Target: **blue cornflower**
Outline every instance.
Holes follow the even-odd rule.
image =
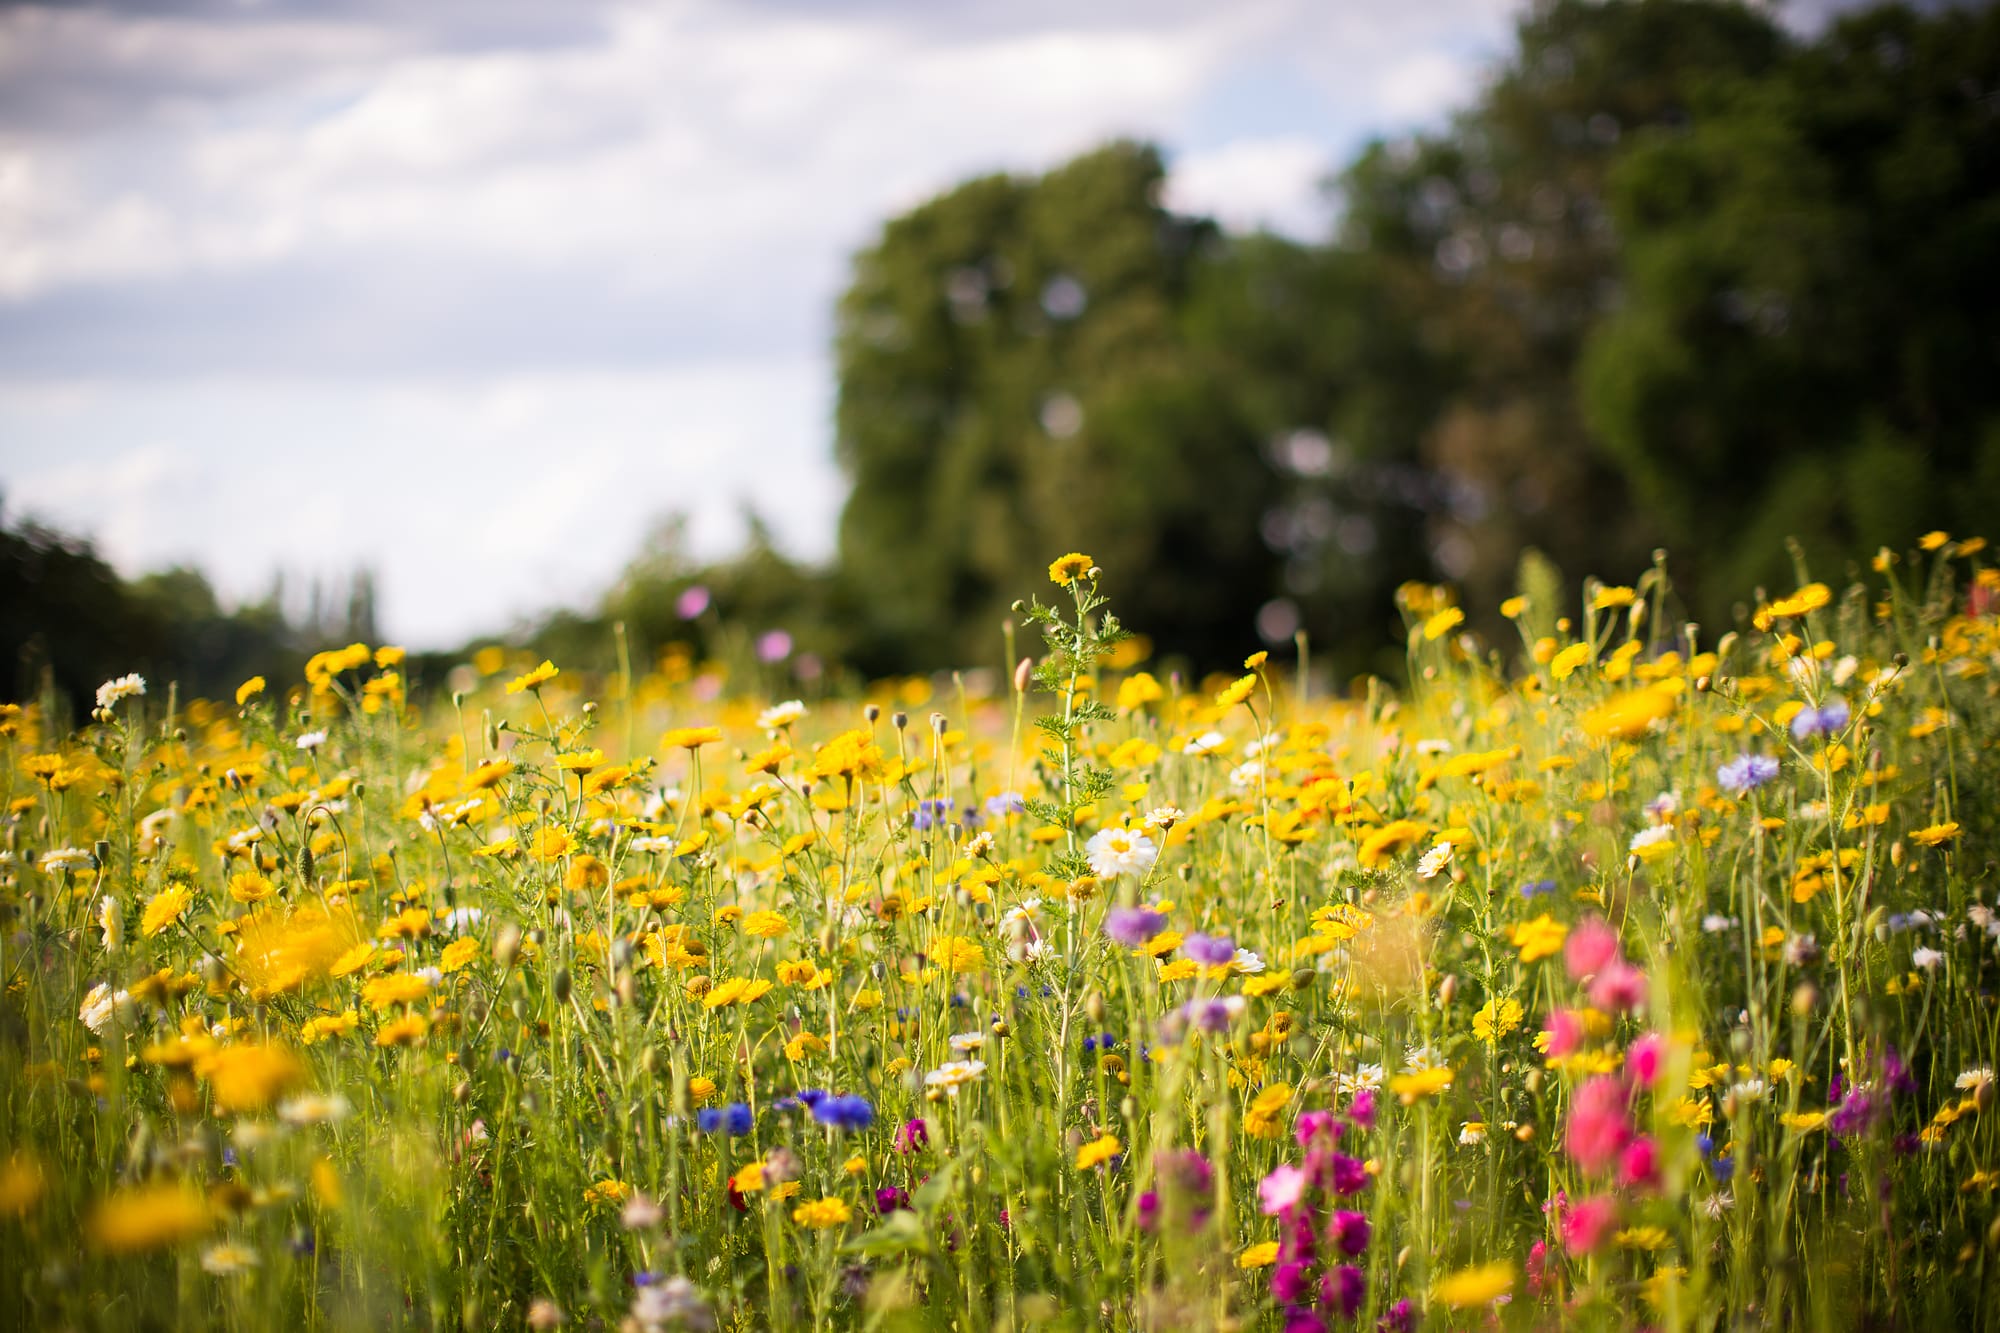
[[[753,1114],[748,1105],[740,1102],[721,1108],[705,1108],[699,1111],[697,1117],[697,1127],[701,1132],[710,1133],[721,1131],[736,1136],[747,1135],[753,1127]]]
[[[1557,887],[1555,879],[1540,879],[1527,882],[1520,886],[1519,893],[1522,898],[1531,900],[1536,897],[1553,893]]]
[[[1774,757],[1745,753],[1723,764],[1717,771],[1718,784],[1732,796],[1740,797],[1776,778],[1780,770],[1779,761]]]
[[[986,812],[996,818],[1003,818],[1010,814],[1022,812],[1025,807],[1024,797],[1018,792],[1006,791],[987,799],[985,805]]]
[[[1796,740],[1803,740],[1816,735],[1830,735],[1844,729],[1850,720],[1851,712],[1846,700],[1834,698],[1818,708],[1806,706],[1791,721],[1791,733]]]
[[[926,832],[935,828],[944,821],[949,812],[954,808],[954,800],[948,796],[920,801],[913,817],[913,827],[920,832]]]
[[[868,1100],[858,1095],[845,1094],[823,1097],[813,1104],[812,1112],[814,1119],[833,1128],[854,1131],[866,1129],[874,1119],[874,1110]]]

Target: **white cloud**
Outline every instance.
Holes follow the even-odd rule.
[[[126,573],[195,559],[234,600],[262,595],[276,569],[298,580],[338,578],[365,564],[379,574],[388,631],[416,646],[441,646],[559,604],[587,603],[638,549],[651,524],[671,511],[686,513],[696,554],[721,556],[741,541],[741,508],[755,507],[794,555],[821,559],[830,551],[838,484],[823,444],[825,368],[811,362],[708,367],[696,371],[533,375],[469,381],[126,381],[0,389],[0,467],[7,475],[7,506],[91,535]]]
[[[10,501],[96,533],[126,569],[192,558],[236,596],[260,594],[273,567],[333,576],[367,560],[379,568],[392,633],[435,644],[601,587],[632,553],[657,510],[685,508],[707,552],[735,540],[738,497],[754,496],[782,539],[803,556],[828,553],[842,486],[831,461],[828,319],[850,256],[886,217],[976,171],[1042,169],[1115,134],[1155,138],[1171,150],[1170,202],[1238,225],[1317,235],[1327,222],[1316,181],[1364,131],[1438,109],[1466,87],[1468,51],[1500,41],[1511,0],[1316,5],[1309,0],[1114,3],[1080,14],[1057,2],[989,8],[879,3],[426,3],[358,3],[285,12],[217,5],[192,16],[15,8],[0,15],[0,479]],[[1296,125],[1269,125],[1258,80],[1274,69],[1307,88]]]
[[[1335,165],[1323,144],[1302,135],[1281,138],[1235,140],[1212,149],[1184,153],[1173,159],[1167,202],[1178,211],[1211,215],[1231,230],[1246,231],[1261,228],[1303,240],[1325,237],[1332,217],[1320,184]]]

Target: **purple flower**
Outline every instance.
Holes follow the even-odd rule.
[[[1007,791],[988,798],[985,802],[985,808],[988,814],[996,818],[1003,818],[1010,814],[1022,812],[1025,807],[1025,800],[1019,792]]]
[[[1273,1271],[1270,1280],[1270,1291],[1274,1300],[1282,1304],[1297,1305],[1308,1299],[1311,1286],[1311,1273],[1306,1263],[1294,1261],[1278,1265]]]
[[[1740,797],[1766,784],[1778,776],[1780,769],[1779,761],[1774,757],[1745,753],[1722,765],[1717,772],[1718,784],[1731,796]]]
[[[1213,936],[1197,933],[1186,937],[1181,947],[1184,955],[1193,961],[1210,966],[1226,965],[1234,956],[1235,950],[1232,942],[1227,936]]]
[[[913,827],[920,832],[928,832],[942,824],[954,807],[953,799],[949,797],[921,800],[913,816]]]
[[[1383,1333],[1412,1333],[1415,1326],[1415,1313],[1410,1301],[1406,1297],[1394,1303],[1378,1322],[1378,1329]]]
[[[1802,741],[1816,735],[1831,735],[1844,729],[1851,718],[1850,707],[1844,699],[1834,698],[1818,708],[1806,706],[1792,720],[1790,729],[1794,738]]]
[[[1345,1196],[1355,1194],[1366,1188],[1370,1180],[1363,1163],[1358,1159],[1336,1152],[1332,1157],[1332,1190],[1336,1195]]]
[[[910,1206],[907,1191],[901,1187],[884,1186],[876,1189],[874,1195],[878,1212],[885,1215]]]
[[[908,1154],[922,1149],[928,1145],[928,1134],[926,1121],[921,1118],[913,1118],[905,1123],[898,1131],[895,1139],[897,1150]]]
[[[1350,1256],[1358,1256],[1367,1248],[1371,1235],[1371,1223],[1364,1213],[1346,1210],[1337,1210],[1328,1229],[1328,1240],[1344,1254]]]
[[[1137,1200],[1137,1224],[1142,1231],[1151,1234],[1157,1231],[1162,1210],[1160,1197],[1157,1191],[1149,1190],[1142,1193]]]
[[[1115,907],[1108,912],[1104,924],[1104,932],[1115,942],[1132,948],[1144,943],[1161,932],[1168,922],[1164,914],[1144,908],[1132,907]]]
[[[1353,1095],[1345,1113],[1357,1130],[1365,1132],[1372,1130],[1375,1126],[1377,1109],[1375,1092],[1369,1088],[1362,1088]]]
[[[1524,883],[1519,887],[1520,897],[1530,900],[1543,895],[1553,893],[1557,887],[1556,881],[1552,879],[1539,879]]]
[[[1357,1315],[1366,1299],[1366,1279],[1360,1269],[1352,1265],[1341,1265],[1326,1274],[1321,1285],[1321,1299],[1325,1305],[1338,1310],[1343,1318],[1351,1320]]]
[[[1295,1126],[1295,1136],[1300,1146],[1305,1148],[1317,1135],[1324,1134],[1330,1139],[1337,1139],[1346,1129],[1330,1111],[1312,1110],[1300,1114]]]
[[[756,641],[756,652],[759,660],[767,664],[774,664],[784,661],[792,653],[793,641],[788,631],[777,629],[762,634]]]
[[[710,594],[706,587],[698,584],[690,586],[681,592],[676,600],[676,613],[683,620],[692,620],[700,616],[710,606]]]

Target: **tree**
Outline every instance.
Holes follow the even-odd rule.
[[[1165,172],[1153,148],[1119,142],[1035,179],[995,175],[970,182],[886,224],[879,242],[859,256],[839,313],[837,453],[853,484],[840,524],[840,568],[860,625],[860,665],[875,670],[998,660],[998,627],[1011,601],[1039,584],[1053,555],[1083,549],[1111,571],[1133,624],[1208,663],[1241,656],[1252,637],[1244,602],[1274,585],[1277,559],[1259,538],[1259,518],[1281,492],[1255,425],[1224,378],[1227,362],[1189,337],[1189,307],[1204,272],[1226,254],[1212,222],[1174,216],[1156,202]]]
[[[1899,545],[1931,525],[1980,528],[2000,505],[2000,125],[1993,108],[2000,77],[2000,10],[1950,11],[1925,18],[1900,7],[1848,18],[1769,77],[1718,81],[1691,126],[1648,132],[1615,169],[1612,199],[1627,274],[1625,303],[1590,335],[1579,370],[1586,411],[1646,507],[1661,515],[1709,586],[1740,592],[1760,579],[1787,580],[1782,538],[1796,534],[1823,567],[1879,545]]]

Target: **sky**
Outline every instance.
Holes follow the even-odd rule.
[[[1040,171],[1117,135],[1149,138],[1168,154],[1172,207],[1309,238],[1331,225],[1324,176],[1370,137],[1433,125],[1471,98],[1512,31],[1512,0],[1011,0],[1003,5],[914,0],[423,0],[0,5],[0,504],[88,536],[123,573],[192,562],[231,600],[259,597],[281,569],[293,589],[369,566],[387,639],[437,648],[600,593],[665,515],[685,513],[697,555],[726,555],[753,508],[795,557],[829,556],[844,485],[831,457],[831,313],[852,257],[890,216],[982,171]]]

